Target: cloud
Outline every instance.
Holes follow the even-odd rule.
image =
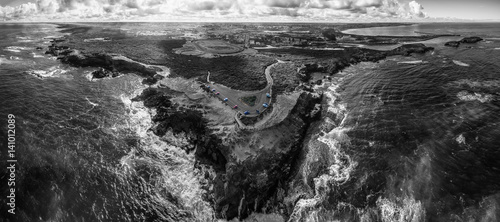
[[[423,6],[415,1],[410,1],[412,2],[409,2],[410,13],[414,16],[419,17],[427,17],[426,12],[425,14],[422,10],[424,9]]]
[[[9,7],[11,6],[1,7],[0,5],[0,13],[4,18],[23,19],[37,13],[37,6],[33,3],[25,3],[27,4],[23,4],[16,7]]]
[[[181,0],[58,0],[36,0],[36,3],[28,3],[15,7],[0,7],[0,15],[5,20],[37,20],[66,19],[73,20],[93,18],[97,20],[140,20],[144,18],[149,18],[165,20],[174,19],[186,19],[190,20],[215,18],[220,20],[249,19],[272,20],[277,18],[287,20],[316,20],[331,21],[340,20],[347,21],[360,19],[370,21],[375,21],[381,19],[403,19],[426,18],[422,5],[415,1],[406,3],[395,0]]]

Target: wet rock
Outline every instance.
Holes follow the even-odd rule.
[[[446,42],[445,45],[445,46],[452,47],[458,47],[460,46],[460,42],[458,41],[448,41],[450,42]]]
[[[50,54],[54,56],[65,55],[70,53],[71,51],[68,46],[61,46],[54,44],[53,44],[48,47],[48,51],[45,52],[45,54]]]
[[[102,68],[101,68],[97,70],[92,72],[92,78],[100,79],[101,78],[110,77],[114,77],[112,78],[119,76],[119,73],[117,72],[113,72],[113,71]]]
[[[67,40],[63,37],[61,38],[54,38],[49,42],[56,43],[63,42]]]
[[[413,53],[418,53],[420,54],[428,52],[434,50],[434,48],[433,47],[429,47],[425,45],[420,43],[415,43],[417,44],[406,44],[396,48],[392,50],[387,53],[389,55],[400,55],[407,56]]]
[[[148,77],[148,78],[143,79],[142,84],[148,85],[152,85],[157,83],[158,81],[158,79],[152,77]]]
[[[462,43],[476,43],[483,40],[482,38],[478,37],[466,37],[461,40],[459,41]]]
[[[472,43],[476,43],[483,40],[482,38],[478,37],[466,37],[458,41],[450,41],[445,43],[445,46],[454,47],[459,47],[461,43],[472,44]]]

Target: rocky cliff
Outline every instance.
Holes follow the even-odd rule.
[[[317,109],[322,97],[316,94],[308,93],[302,93],[295,106],[286,118],[278,125],[259,131],[241,131],[235,136],[236,140],[222,148],[228,161],[224,171],[220,171],[214,182],[214,195],[215,207],[218,217],[227,219],[247,217],[251,212],[276,212],[283,207],[282,199],[276,198],[277,194],[288,178],[299,153],[308,128],[319,117]],[[238,153],[241,149],[250,152],[247,156],[243,157]]]

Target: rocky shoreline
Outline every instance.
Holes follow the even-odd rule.
[[[151,85],[164,78],[164,76],[159,74],[161,72],[165,70],[157,66],[148,65],[134,61],[118,54],[108,53],[87,53],[80,50],[72,49],[67,46],[58,44],[64,43],[65,39],[52,39],[52,44],[45,53],[54,56],[63,63],[76,67],[94,67],[99,69],[91,73],[92,78],[98,79],[108,77],[116,77],[120,75],[120,73],[134,73],[146,78],[143,83]]]
[[[204,105],[185,106],[175,102],[175,93],[169,88],[150,87],[132,101],[142,101],[145,107],[156,110],[153,119],[154,125],[150,130],[161,138],[170,132],[177,137],[185,138],[189,145],[180,148],[189,153],[194,152],[198,167],[202,169],[201,165],[209,165],[215,172],[215,176],[205,172],[205,177],[210,183],[204,187],[208,194],[205,198],[213,205],[216,217],[230,220],[234,218],[243,219],[254,213],[280,213],[285,219],[291,215],[294,203],[285,199],[284,193],[289,192],[286,181],[293,177],[294,171],[298,167],[306,138],[311,138],[311,126],[323,116],[322,107],[327,102],[324,96],[307,87],[300,89],[300,95],[294,107],[280,123],[261,130],[238,130],[223,138],[214,133],[208,126],[208,120],[204,117]],[[57,57],[61,62],[77,67],[94,67],[98,69],[92,73],[93,78],[115,77],[123,73],[134,73],[145,78],[143,84],[152,85],[166,76],[158,74],[163,70],[156,66],[148,65],[134,61],[118,54],[108,53],[87,53],[83,50],[76,50],[64,45],[65,39],[54,40],[47,53]],[[394,55],[408,56],[414,53],[426,53],[434,49],[421,44],[407,44],[390,51],[380,51],[361,49],[351,49],[344,58],[332,61],[331,55],[324,55],[331,60],[326,60],[321,63],[302,63],[296,74],[300,80],[300,84],[307,85],[313,72],[320,72],[334,75],[346,67],[365,61],[376,62]],[[295,90],[298,85],[284,86],[277,84],[273,87],[273,99],[278,94],[285,92],[286,87]],[[254,152],[243,158],[238,156],[236,149]],[[246,82],[242,78],[241,85]]]

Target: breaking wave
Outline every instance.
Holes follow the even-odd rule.
[[[18,53],[22,51],[30,50],[32,49],[28,47],[16,46],[9,46],[5,48],[4,47],[4,51],[7,51],[14,52]]]
[[[211,176],[215,176],[215,172],[205,166],[196,167],[194,153],[187,153],[182,149],[173,145],[170,141],[174,141],[179,144],[188,143],[181,137],[167,134],[168,139],[168,143],[163,139],[157,136],[149,129],[153,126],[152,117],[156,112],[145,107],[142,102],[136,102],[131,99],[141,93],[143,88],[137,90],[131,95],[121,95],[120,98],[128,111],[129,120],[123,127],[127,128],[139,136],[140,140],[139,146],[131,151],[121,159],[121,165],[118,170],[120,175],[125,175],[139,171],[137,167],[141,164],[146,164],[158,170],[158,174],[151,177],[157,189],[148,194],[155,197],[160,204],[171,205],[172,197],[166,196],[165,191],[178,200],[179,210],[190,212],[193,221],[211,221],[215,218],[212,206],[202,198],[206,195],[206,190],[202,189],[202,185],[209,183],[204,177],[207,173]],[[187,218],[179,218],[183,220],[190,220]]]
[[[478,101],[482,103],[484,103],[492,101],[493,97],[493,95],[489,94],[483,94],[475,92],[474,93],[470,93],[467,91],[460,91],[457,95],[458,98],[463,101]]]
[[[386,222],[414,222],[425,221],[425,211],[423,206],[421,202],[409,197],[389,199],[380,197],[376,203],[377,207],[380,211],[381,221]]]
[[[481,81],[477,81],[469,79],[463,79],[452,82],[452,85],[463,86],[465,85],[470,87],[473,88],[482,88],[491,89],[500,88],[500,80],[493,80]]]
[[[413,61],[406,61],[398,62],[398,64],[414,64],[429,63],[426,61],[420,60],[417,60]]]
[[[348,112],[345,104],[339,101],[340,95],[337,91],[341,82],[344,80],[345,76],[338,78],[336,83],[332,84],[324,94],[328,99],[328,112],[335,117],[335,121],[329,117],[326,117],[322,125],[322,136],[318,136],[316,140],[312,140],[308,145],[310,148],[305,168],[306,174],[309,174],[311,166],[321,155],[324,159],[326,167],[325,172],[314,178],[314,197],[307,199],[300,199],[296,204],[289,221],[319,221],[317,215],[322,210],[321,203],[327,199],[329,194],[336,185],[340,185],[346,182],[350,179],[351,172],[356,168],[357,164],[350,156],[343,151],[343,145],[350,145],[350,140],[346,132],[350,129],[344,125],[348,116]]]
[[[54,66],[43,70],[31,70],[27,71],[27,73],[41,79],[45,78],[54,77],[59,77],[63,74],[71,70],[59,68],[61,67],[59,66]]]
[[[453,60],[453,63],[459,66],[467,67],[471,66],[468,64],[457,60]]]

